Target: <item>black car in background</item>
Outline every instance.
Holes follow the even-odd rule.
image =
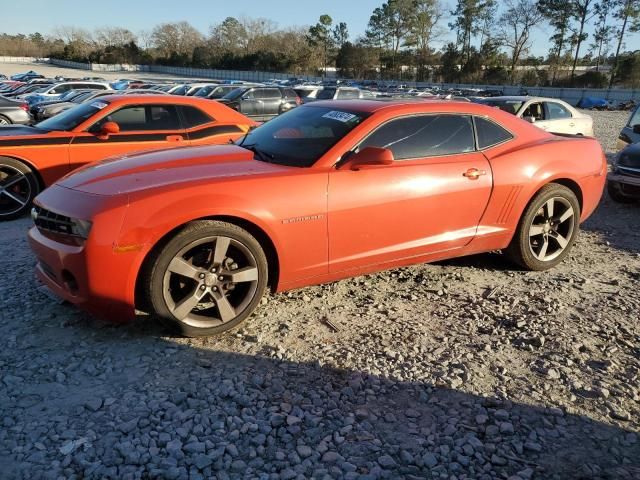
[[[616,156],[613,163],[613,170],[608,174],[607,183],[607,189],[610,197],[615,201],[621,203],[634,203],[640,201],[640,143],[636,143],[628,146],[620,151]]]
[[[262,87],[239,87],[218,100],[222,103],[257,121],[267,121],[301,104],[301,99],[292,88],[282,87],[260,86]]]

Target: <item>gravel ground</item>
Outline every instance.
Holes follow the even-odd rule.
[[[24,234],[30,222],[25,219],[1,225],[0,332],[4,344],[0,354],[0,477],[12,479],[216,479],[239,478],[278,479],[334,478],[353,479],[640,479],[640,217],[638,207],[615,205],[606,198],[594,216],[586,223],[571,256],[559,267],[545,274],[514,271],[497,253],[401,269],[272,296],[241,329],[217,338],[191,340],[172,337],[148,320],[118,328],[97,322],[69,306],[57,304],[38,290]],[[595,112],[597,134],[610,150],[627,114]]]

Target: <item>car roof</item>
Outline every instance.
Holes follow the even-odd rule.
[[[567,103],[559,99],[547,97],[529,96],[497,96],[493,97],[487,97],[482,100],[487,100],[492,101],[490,100],[509,101],[520,101],[524,102],[531,101],[550,101]]]
[[[364,99],[336,100],[318,101],[305,104],[304,108],[330,107],[350,111],[356,111],[366,113],[373,113],[384,110],[393,109],[421,111],[446,111],[485,114],[495,109],[484,105],[452,100],[434,100],[423,97],[412,97],[410,98],[386,98]]]
[[[176,104],[186,104],[202,103],[204,105],[211,105],[212,101],[197,97],[193,97],[153,94],[129,94],[125,95],[119,94],[101,96],[101,100],[108,101],[112,103],[156,103],[158,102]]]

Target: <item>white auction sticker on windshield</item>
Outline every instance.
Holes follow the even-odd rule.
[[[356,115],[345,112],[335,111],[331,111],[323,115],[323,118],[327,118],[346,123],[352,120],[358,116]]]
[[[104,102],[99,101],[95,101],[90,105],[100,110],[108,106],[108,104]]]

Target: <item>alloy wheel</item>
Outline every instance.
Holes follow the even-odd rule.
[[[228,323],[237,317],[250,305],[256,294],[258,287],[259,271],[256,259],[247,246],[235,239],[223,235],[198,239],[182,248],[173,258],[166,269],[163,279],[163,297],[168,309],[177,320],[192,327],[202,328],[215,327]]]
[[[9,165],[2,164],[0,167],[0,216],[4,216],[13,214],[24,208],[30,201],[32,194],[32,187],[26,175],[18,169]]]
[[[560,197],[552,197],[542,205],[534,217],[529,229],[529,246],[532,253],[539,261],[547,262],[552,261],[558,257],[570,244],[574,229],[574,218],[575,212],[571,204],[567,199]]]

